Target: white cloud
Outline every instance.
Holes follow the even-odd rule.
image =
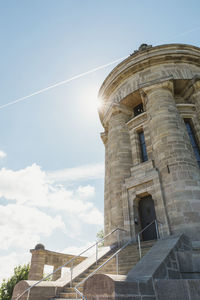
[[[26,202],[33,203],[33,204],[37,202],[37,198],[40,202],[40,206],[45,200],[48,193],[48,187],[45,176],[45,172],[42,171],[40,167],[35,164],[33,165],[21,170],[17,171],[9,170],[4,168],[0,170],[0,197],[4,197],[10,200],[16,200],[18,204],[22,204]]]
[[[92,224],[103,225],[103,216],[101,212],[95,207],[92,207],[92,208],[89,213],[86,211],[81,213],[81,217],[84,219],[86,219],[88,224]]]
[[[85,179],[91,180],[92,179],[96,179],[103,178],[104,176],[104,164],[102,163],[95,163],[97,164],[85,165],[72,168],[59,170],[53,171],[48,171],[47,174],[48,179],[52,181],[52,182],[75,181]]]
[[[34,164],[23,169],[15,171],[4,168],[0,170],[0,198],[3,198],[3,205],[0,204],[0,250],[9,252],[7,256],[3,256],[6,262],[10,259],[10,262],[6,268],[6,263],[1,264],[2,260],[0,260],[1,270],[1,276],[8,277],[12,268],[21,263],[18,253],[11,250],[20,251],[27,251],[27,249],[34,248],[36,244],[43,240],[44,237],[51,237],[56,229],[61,231],[62,233],[76,240],[80,238],[83,226],[94,226],[103,224],[103,215],[92,202],[95,195],[95,188],[91,185],[81,185],[76,188],[66,189],[63,184],[58,184],[58,178],[54,176],[55,182],[52,181],[52,177],[40,168],[40,166]],[[95,171],[94,164],[90,169],[89,173],[85,171],[81,172],[84,168],[75,168],[73,178],[86,178],[87,173],[90,178],[101,176],[101,167]],[[64,169],[63,176],[59,177],[63,180],[67,178],[71,171],[66,173]],[[91,227],[87,227],[89,231]]]
[[[0,150],[0,159],[2,159],[6,157],[7,155],[4,151]]]
[[[24,247],[24,241],[26,241],[26,247],[33,247],[37,241],[39,241],[41,236],[50,236],[54,229],[59,228],[67,232],[71,231],[72,233],[77,235],[81,231],[82,223],[93,225],[103,225],[103,215],[89,199],[95,196],[95,188],[90,185],[84,186],[80,186],[75,190],[67,190],[63,185],[54,186],[47,181],[46,173],[34,163],[33,165],[18,171],[4,169],[0,170],[0,197],[10,200],[16,203],[4,206],[0,206],[0,249],[6,249],[13,246]],[[51,208],[54,212],[54,216],[49,215],[41,211],[40,208]],[[65,224],[59,215],[55,216],[56,212],[58,214],[64,214]],[[70,225],[69,220],[73,223],[73,226]]]
[[[49,195],[49,206],[50,206],[56,210],[62,209],[62,211],[66,212],[68,216],[70,215],[74,216],[79,219],[83,222],[89,224],[102,225],[103,223],[103,216],[101,212],[95,207],[93,203],[88,201],[87,199],[93,196],[95,192],[93,187],[89,185],[88,186],[82,187],[82,186],[78,188],[76,192],[69,191],[64,188],[60,188]]]
[[[79,186],[77,190],[78,197],[79,195],[82,198],[89,198],[94,196],[95,194],[95,188],[93,186],[89,185],[85,186]]]
[[[4,168],[0,170],[0,197],[4,197],[6,199],[14,201],[19,205],[23,205],[37,207],[46,207],[54,209],[56,211],[61,211],[67,214],[73,214],[84,222],[90,224],[102,224],[102,215],[92,202],[87,201],[95,195],[95,191],[94,187],[90,185],[84,186],[80,186],[75,190],[68,190],[62,185],[55,186],[48,181],[46,174],[38,165],[34,164],[33,165],[18,171],[8,170]]]
[[[10,204],[6,206],[0,206],[0,249],[6,250],[11,247],[18,247],[24,249],[34,247],[40,240],[40,236],[50,236],[53,231],[58,228],[61,230],[65,230],[65,225],[60,216],[52,217],[42,212],[36,208],[23,206],[23,205]]]

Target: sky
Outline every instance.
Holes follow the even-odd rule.
[[[103,130],[97,111],[98,101],[97,97],[100,86],[116,63],[85,75],[20,102],[6,107],[4,105],[63,81],[124,57],[129,57],[143,42],[154,46],[167,43],[182,43],[200,46],[200,23],[199,19],[200,5],[199,0],[167,0],[100,0],[0,0],[0,37],[1,41],[0,54],[0,80],[1,84],[0,97],[0,141],[0,281],[10,276],[15,266],[30,262],[30,250],[38,243],[44,244],[46,249],[66,253],[76,253],[96,240],[96,233],[103,228],[104,168],[104,146],[99,136]]]

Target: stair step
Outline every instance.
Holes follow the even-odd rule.
[[[59,293],[59,297],[64,298],[65,298],[70,295],[73,294],[73,295],[76,294],[75,289],[74,291],[73,287],[71,291],[61,292]],[[81,292],[82,292],[83,288],[81,289],[82,288],[77,289]]]
[[[61,291],[59,295],[61,296],[67,293],[74,293],[75,292],[74,287],[68,287],[70,288],[65,288],[65,289],[62,293]],[[83,290],[83,286],[79,286],[78,289],[81,293]]]
[[[62,297],[62,298],[58,296],[55,297],[50,299],[51,300],[67,300],[65,299],[70,300],[72,300],[77,299],[75,298],[70,298]],[[83,300],[81,298],[77,298],[78,299],[76,300]],[[80,296],[79,295],[79,297],[80,297]]]
[[[60,300],[61,299],[76,299],[76,293],[74,292],[70,292],[72,293],[61,293],[60,292],[59,297],[56,297]]]
[[[120,252],[118,257],[119,269],[119,275],[126,275],[138,262],[140,260],[139,257],[138,245],[134,244],[127,246],[121,253]],[[112,252],[108,255],[103,258],[100,259],[97,264],[94,264],[90,267],[73,281],[73,286],[72,288],[68,286],[65,287],[64,291],[60,293],[58,297],[57,297],[52,300],[64,300],[68,299],[69,300],[76,299],[76,293],[73,287],[79,284],[81,282],[85,279],[91,274],[100,266],[109,259],[109,257],[118,249],[114,249],[116,250]],[[117,274],[116,273],[116,258],[114,257],[111,261],[104,265],[97,273]],[[142,257],[148,252],[155,243],[155,241],[147,241],[145,242],[141,242],[141,247]],[[78,288],[81,293],[83,290],[83,282]],[[80,296],[78,294],[78,300],[79,300]]]

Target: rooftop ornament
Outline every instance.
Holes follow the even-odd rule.
[[[35,250],[45,250],[45,246],[44,245],[39,243],[39,245],[38,243],[35,247]]]
[[[152,45],[149,45],[144,43],[140,45],[137,51],[136,49],[132,54],[129,55],[131,56],[135,54],[136,53],[144,51],[150,49],[148,48],[152,48]]]

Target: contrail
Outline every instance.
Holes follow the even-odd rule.
[[[118,62],[123,60],[129,56],[127,56],[118,59],[106,64],[100,66],[85,72],[74,76],[65,80],[52,85],[37,91],[26,96],[21,97],[17,99],[6,104],[4,104],[0,106],[0,110],[9,106],[16,104],[34,96],[45,92],[56,87],[63,85],[74,80],[82,77],[97,71],[101,69],[105,68]]]
[[[193,28],[192,28],[189,30],[185,31],[181,33],[171,37],[172,38],[166,39],[161,41],[161,40],[155,44],[159,44],[157,45],[164,43],[171,41],[171,40],[179,37],[184,36],[193,32],[198,31],[200,30],[200,26],[197,27]]]
[[[63,85],[74,80],[82,77],[107,67],[114,64],[127,58],[129,56],[127,56],[118,59],[107,64],[105,64],[90,70],[80,74],[74,76],[70,78],[52,85],[37,91],[33,93],[23,97],[21,97],[17,99],[6,104],[4,104],[0,106],[0,110],[7,107],[18,103],[30,98],[34,96],[45,92],[56,87]],[[179,34],[173,37],[175,38],[186,35],[195,31],[196,31],[200,30],[200,27],[196,27]],[[158,43],[158,44],[161,43],[166,42],[169,40],[165,40],[163,41]]]
[[[186,31],[180,34],[175,36],[175,38],[178,37],[183,36],[196,31],[200,30],[200,26],[198,27],[196,27]]]

